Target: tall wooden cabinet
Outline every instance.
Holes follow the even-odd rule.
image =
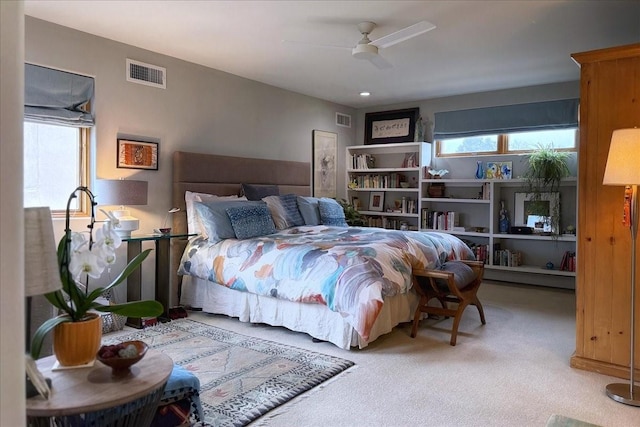
[[[571,360],[571,366],[623,378],[629,378],[630,354],[630,310],[631,238],[629,228],[622,226],[623,187],[609,187],[602,184],[612,131],[621,128],[640,127],[640,43],[625,46],[573,54],[573,58],[581,68],[580,136],[578,180],[577,270],[576,275],[576,350]],[[640,314],[635,317],[636,347],[640,346]],[[640,351],[636,348],[635,366],[640,368]],[[640,313],[640,297],[635,300],[636,313]],[[632,159],[640,168],[640,144],[637,159]],[[640,295],[640,289],[636,289],[636,296]]]

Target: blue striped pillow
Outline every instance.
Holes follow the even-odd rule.
[[[258,204],[260,205],[231,207],[226,210],[237,239],[244,239],[266,235],[275,233],[276,229],[269,210],[265,204]]]
[[[274,222],[277,229],[281,230],[296,226],[304,225],[305,222],[298,208],[297,197],[294,193],[281,196],[269,196],[262,199],[267,205],[271,213]]]
[[[322,223],[324,225],[332,226],[347,227],[348,225],[345,218],[344,210],[340,204],[336,200],[328,198],[320,198],[318,201],[318,206]]]

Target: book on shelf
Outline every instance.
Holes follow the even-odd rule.
[[[575,268],[576,256],[575,252],[571,251],[565,251],[565,252],[562,259],[560,267],[560,270],[563,271],[576,272]]]
[[[516,267],[522,265],[522,253],[519,251],[512,251],[508,249],[499,249],[494,251],[494,260],[493,264],[496,265],[510,267]]]
[[[459,212],[451,211],[427,211],[425,214],[425,209],[423,209],[422,216],[422,224],[424,228],[435,230],[454,231],[465,231],[464,227],[460,227],[460,216]],[[424,222],[425,216],[427,220],[426,227]]]
[[[467,245],[471,249],[475,256],[475,260],[481,261],[485,264],[489,263],[489,244],[481,244],[471,241],[463,240]]]
[[[372,155],[368,154],[352,154],[351,157],[351,169],[356,169],[363,170],[370,169],[375,167],[375,159]]]
[[[481,191],[482,199],[485,200],[490,200],[491,196],[490,191],[490,183],[486,182],[484,183],[483,183]]]

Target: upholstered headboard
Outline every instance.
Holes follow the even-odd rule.
[[[173,215],[173,234],[187,233],[187,223],[185,197],[185,191],[189,191],[219,195],[230,195],[239,194],[243,183],[250,184],[262,184],[279,185],[280,194],[286,194],[311,195],[311,170],[309,162],[248,158],[175,151],[173,158],[172,207],[180,207],[180,211]],[[171,247],[172,271],[177,271],[182,253],[186,247],[187,239],[172,239]],[[180,278],[175,274],[172,283],[176,284],[171,295],[176,295]]]

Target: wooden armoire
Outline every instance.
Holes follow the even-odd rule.
[[[581,66],[579,144],[576,309],[576,350],[571,359],[571,366],[623,378],[629,378],[631,309],[631,240],[630,229],[622,225],[624,187],[602,186],[604,172],[613,129],[640,127],[640,44],[623,46],[573,54],[572,58]],[[640,358],[640,270],[637,269],[636,279],[635,324],[636,346],[635,367],[639,374]],[[640,143],[637,158],[632,160],[640,167]]]

